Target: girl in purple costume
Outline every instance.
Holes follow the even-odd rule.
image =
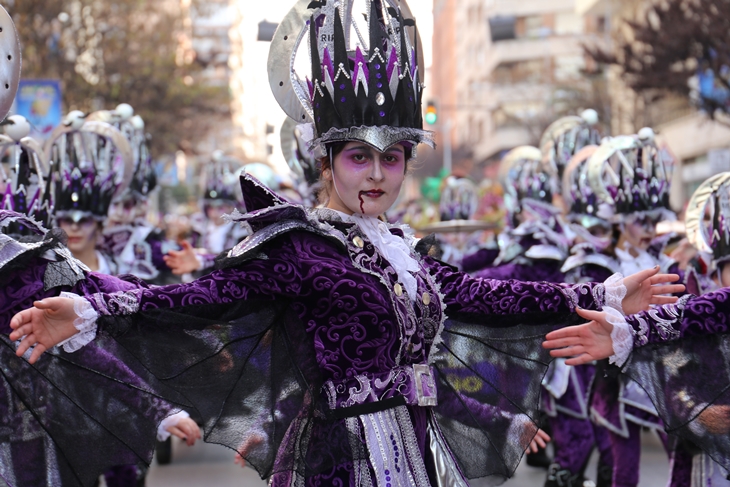
[[[231,215],[254,232],[219,261],[219,269],[189,284],[43,300],[13,318],[14,338],[23,338],[17,352],[23,355],[32,345],[31,362],[60,341],[81,334],[112,340],[130,353],[141,366],[160,379],[160,394],[179,393],[203,416],[207,440],[231,446],[274,485],[365,485],[390,486],[468,485],[468,479],[488,476],[509,477],[525,449],[546,439],[532,423],[539,396],[539,379],[547,366],[539,344],[546,330],[568,323],[576,306],[598,308],[627,288],[622,308],[632,311],[673,300],[657,294],[682,288],[674,285],[652,287],[653,282],[672,280],[651,270],[622,280],[612,289],[600,284],[564,285],[472,278],[430,257],[428,241],[414,240],[407,227],[390,226],[377,218],[396,200],[416,144],[433,140],[421,127],[418,39],[406,2],[372,1],[367,12],[352,12],[352,2],[299,2],[281,24],[272,44],[271,84],[289,116],[316,124],[314,147],[321,150],[322,175],[330,191],[325,209],[309,210],[282,200],[248,176],[241,178],[247,213]],[[292,53],[308,37],[313,71],[311,82],[291,75]],[[444,370],[462,379],[470,374],[491,385],[491,394],[456,386]],[[362,44],[362,33],[369,33],[368,49]],[[533,377],[528,381],[512,381],[512,377]]]
[[[656,223],[668,213],[668,174],[663,153],[654,146],[652,129],[642,129],[639,136],[624,136],[605,140],[600,146],[584,150],[581,156],[584,167],[577,169],[581,161],[577,158],[572,161],[565,177],[574,179],[564,181],[564,196],[573,203],[573,213],[584,215],[580,218],[588,225],[603,220],[605,225],[593,227],[605,229],[602,239],[576,227],[590,243],[577,244],[563,268],[575,281],[591,280],[617,272],[633,272],[658,265],[666,272],[680,272],[676,263],[664,255],[660,246],[655,245]],[[599,425],[608,429],[612,445],[613,463],[613,486],[629,487],[638,485],[641,446],[640,441],[641,427],[647,427],[663,432],[663,426],[650,399],[637,384],[624,375],[610,374],[606,363],[599,363],[590,398],[591,417]],[[619,176],[612,181],[607,175],[612,171]],[[607,226],[605,222],[614,222],[613,227]],[[621,165],[619,159],[624,159],[627,165]],[[673,485],[682,485],[681,479]],[[660,434],[669,450],[665,437]]]
[[[112,202],[103,228],[103,240],[100,246],[103,252],[110,256],[116,267],[115,274],[132,274],[151,284],[160,285],[180,282],[180,278],[174,275],[164,258],[168,252],[180,250],[180,246],[175,242],[167,239],[163,231],[150,223],[147,218],[149,196],[156,188],[157,180],[150,153],[147,145],[148,135],[145,131],[145,123],[139,115],[135,115],[132,106],[122,103],[115,110],[94,112],[88,116],[86,120],[102,120],[111,124],[124,134],[131,148],[134,162],[133,176],[128,188]]]
[[[10,148],[21,152],[16,165],[0,172],[15,176],[6,178],[4,206],[33,216],[0,210],[2,284],[0,323],[6,335],[10,333],[9,322],[13,314],[40,299],[59,295],[67,291],[84,292],[105,290],[111,292],[139,288],[141,283],[135,280],[122,281],[99,274],[89,274],[89,269],[73,257],[69,249],[61,243],[67,236],[56,230],[48,232],[42,224],[48,225],[49,213],[53,208],[48,187],[44,186],[44,156],[25,138]],[[85,475],[79,476],[75,467],[82,456],[72,455],[65,457],[54,445],[59,445],[52,425],[60,418],[89,432],[99,433],[94,426],[89,426],[69,402],[56,392],[48,379],[50,359],[31,370],[23,360],[18,361],[11,344],[4,349],[6,367],[2,384],[6,447],[3,452],[1,475],[9,485],[41,485],[79,482]],[[104,257],[95,252],[96,232],[100,226],[90,209],[107,210],[106,205],[94,206],[85,196],[96,189],[91,178],[86,180],[88,184],[74,187],[79,204],[75,209],[74,219],[69,212],[62,214],[70,222],[67,226],[76,240],[72,248],[96,267],[108,270]],[[199,435],[198,427],[181,412],[171,415],[172,406],[164,403],[157,397],[129,396],[129,388],[123,386],[118,394],[137,410],[147,409],[153,422],[144,418],[138,423],[154,429],[161,420],[158,437],[170,436],[169,430],[194,442]],[[144,380],[116,363],[117,359],[105,348],[93,347],[79,359],[76,365],[81,367],[86,361],[99,370],[118,370],[126,382],[138,388],[144,387]],[[105,465],[142,463],[149,460],[128,454],[135,448],[114,446],[118,439],[104,432],[95,439],[103,438],[105,445],[100,448],[97,476]],[[135,465],[113,468],[107,472],[107,484],[111,486],[139,486],[138,470]],[[68,201],[55,199],[58,208],[70,208],[72,192],[59,190],[56,197],[69,196]],[[69,373],[74,367],[57,367],[59,374]],[[114,399],[107,402],[110,415],[115,411]],[[34,199],[26,200],[28,194],[34,194]],[[100,393],[98,401],[106,396]]]

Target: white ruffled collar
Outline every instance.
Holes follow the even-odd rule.
[[[395,269],[399,279],[410,299],[414,301],[417,299],[417,281],[412,273],[418,272],[420,268],[417,261],[413,256],[410,248],[403,238],[391,233],[387,224],[377,218],[358,214],[349,215],[333,209],[344,221],[354,223],[358,227],[377,250]]]

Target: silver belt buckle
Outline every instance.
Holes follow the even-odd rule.
[[[430,366],[422,364],[417,364],[413,366],[416,389],[418,404],[420,406],[435,406],[438,405],[435,381]]]

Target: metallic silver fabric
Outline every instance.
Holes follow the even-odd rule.
[[[429,421],[427,427],[427,435],[428,447],[432,457],[435,476],[436,487],[469,487],[468,483],[464,478],[456,465],[447,445],[436,424],[433,417],[429,416]]]
[[[311,149],[318,152],[322,155],[326,154],[325,147],[328,143],[359,141],[366,143],[380,152],[384,152],[395,145],[402,142],[413,142],[411,158],[417,157],[416,148],[417,144],[423,143],[435,149],[434,133],[420,129],[385,126],[361,126],[341,129],[333,128],[311,143]]]

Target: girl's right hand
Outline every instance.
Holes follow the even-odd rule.
[[[75,335],[78,331],[74,325],[77,316],[75,312],[73,299],[58,297],[53,297],[34,302],[34,307],[20,312],[11,319],[10,326],[14,331],[8,336],[12,340],[21,340],[16,352],[17,356],[22,356],[27,350],[34,347],[28,361],[33,365],[44,352]]]

